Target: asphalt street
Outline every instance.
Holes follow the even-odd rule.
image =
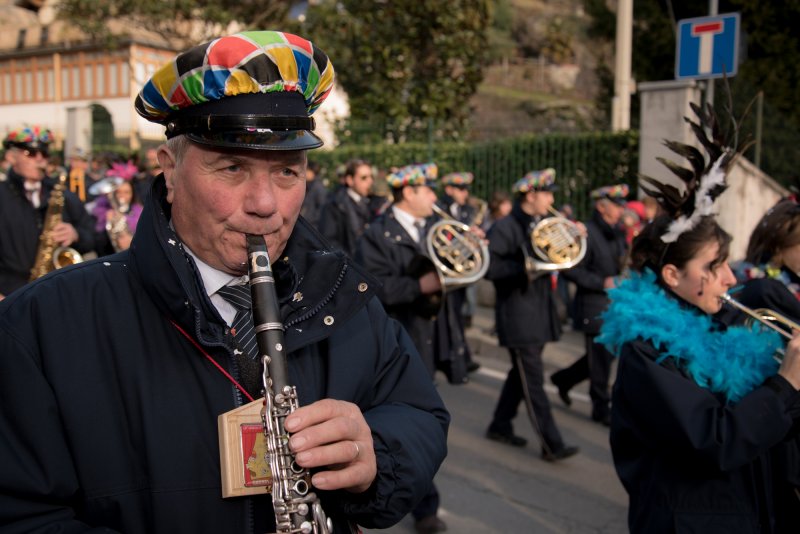
[[[515,432],[528,440],[527,447],[517,448],[487,440],[484,435],[510,364],[509,356],[490,333],[493,321],[490,308],[480,308],[467,334],[474,357],[481,365],[468,384],[456,386],[448,384],[441,373],[437,378],[438,388],[452,416],[448,441],[449,453],[435,480],[441,496],[440,517],[448,524],[448,531],[462,533],[558,533],[613,534],[626,532],[627,496],[615,474],[608,442],[608,429],[590,420],[588,384],[582,384],[572,392],[573,404],[569,409],[562,403],[547,379],[551,373],[572,362],[583,353],[583,337],[579,332],[566,331],[560,342],[547,345],[544,354],[547,390],[557,422],[567,444],[579,445],[579,455],[554,464],[540,460],[540,446],[522,405],[515,421]],[[414,532],[413,519],[407,517],[396,526],[384,531],[364,531],[403,534]]]

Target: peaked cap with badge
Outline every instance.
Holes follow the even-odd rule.
[[[423,164],[414,164],[403,167],[388,175],[386,179],[388,185],[395,190],[406,186],[412,186],[425,185],[430,187],[434,187],[438,174],[438,166],[434,163],[427,163]]]
[[[592,200],[606,199],[623,206],[626,204],[626,199],[630,192],[628,184],[616,184],[614,185],[604,186],[591,191],[590,196]]]
[[[165,126],[167,139],[184,133],[193,141],[204,145],[262,150],[297,150],[317,148],[324,143],[313,132],[316,123],[311,116],[331,92],[334,80],[334,69],[326,54],[306,39],[289,33],[276,31],[246,31],[213,40],[185,51],[155,72],[136,98],[135,108],[143,118]]]
[[[556,171],[552,168],[545,168],[547,169],[533,171],[529,172],[512,186],[512,192],[516,194],[524,194],[532,191],[536,192],[541,191],[554,191],[558,188],[555,184]]]
[[[47,150],[50,144],[54,140],[52,130],[37,125],[31,125],[18,128],[8,133],[3,141],[3,147],[7,149],[13,147],[22,149]]]
[[[474,175],[469,172],[451,172],[442,177],[441,184],[445,186],[453,186],[461,188],[467,188],[474,182]]]

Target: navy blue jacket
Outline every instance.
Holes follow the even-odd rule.
[[[396,219],[393,210],[389,209],[372,223],[358,242],[356,261],[379,280],[378,296],[389,314],[403,325],[409,333],[432,377],[438,368],[447,375],[449,383],[461,384],[467,381],[464,353],[465,342],[452,301],[447,295],[440,301],[436,301],[441,307],[425,305],[429,302],[421,293],[419,282],[420,277],[434,268],[421,244],[416,243]],[[427,221],[426,233],[433,222],[432,218]]]
[[[613,394],[610,440],[616,470],[630,497],[629,527],[632,534],[687,533],[774,533],[776,529],[769,453],[789,432],[800,408],[800,394],[782,377],[775,375],[734,405],[727,404],[724,399],[700,387],[667,357],[660,365],[655,361],[665,355],[648,342],[636,341],[623,344]]]
[[[533,254],[530,242],[530,233],[536,222],[531,216],[524,213],[517,202],[512,210],[511,214],[495,222],[488,234],[490,258],[490,264],[486,278],[492,280],[496,291],[495,313],[498,336],[500,345],[513,348],[556,341],[560,338],[561,328],[555,305],[555,297],[550,276],[545,275],[530,281],[525,269],[524,246],[529,256]]]
[[[102,527],[126,533],[248,533],[269,531],[274,516],[268,496],[221,499],[217,416],[242,404],[241,394],[175,327],[184,328],[228,373],[239,376],[232,354],[235,341],[206,294],[194,264],[171,229],[163,177],[154,184],[130,250],[54,272],[0,302],[0,523],[4,532],[80,532]],[[385,528],[400,520],[426,492],[445,454],[449,417],[405,331],[386,315],[374,293],[374,280],[339,253],[330,252],[316,232],[300,218],[279,263],[296,287],[279,286],[291,383],[297,386],[301,406],[325,397],[356,402],[372,430],[378,465],[378,477],[367,493],[328,492],[320,496],[339,533],[347,518],[370,528]]]
[[[598,334],[602,323],[599,316],[608,305],[609,301],[604,288],[605,278],[619,275],[626,255],[626,245],[624,232],[607,224],[602,218],[599,212],[595,210],[590,220],[586,223],[587,233],[587,253],[578,265],[562,272],[562,276],[576,284],[574,328],[589,334]]]

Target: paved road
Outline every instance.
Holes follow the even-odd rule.
[[[626,532],[627,495],[615,475],[608,443],[608,430],[589,419],[590,408],[586,385],[574,392],[572,408],[566,408],[557,397],[554,388],[547,386],[557,422],[567,443],[581,446],[581,454],[556,464],[549,464],[539,459],[539,445],[522,406],[514,430],[530,441],[525,448],[515,448],[486,440],[484,434],[510,363],[506,351],[497,346],[496,339],[488,333],[492,322],[490,310],[483,308],[475,320],[475,324],[467,333],[481,369],[472,375],[470,383],[462,386],[449,386],[440,374],[439,390],[452,415],[448,444],[450,453],[435,480],[442,497],[441,517],[448,523],[450,533],[574,533],[613,534]],[[571,362],[582,353],[583,339],[580,333],[566,332],[561,342],[547,346],[544,355],[547,375]],[[412,520],[407,517],[398,525],[386,531],[365,531],[403,534],[414,532]]]

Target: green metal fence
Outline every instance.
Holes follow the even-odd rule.
[[[583,219],[591,212],[590,190],[601,186],[623,182],[631,185],[635,197],[638,162],[638,132],[631,131],[622,133],[605,132],[574,134],[528,135],[482,143],[451,142],[343,145],[331,151],[315,151],[310,153],[311,158],[319,163],[330,181],[335,182],[336,170],[353,158],[365,159],[381,169],[428,161],[438,163],[440,176],[451,171],[468,171],[474,174],[473,194],[487,200],[495,190],[510,191],[511,185],[529,171],[549,167],[555,167],[560,188],[556,195],[556,204],[570,203],[577,217]]]

